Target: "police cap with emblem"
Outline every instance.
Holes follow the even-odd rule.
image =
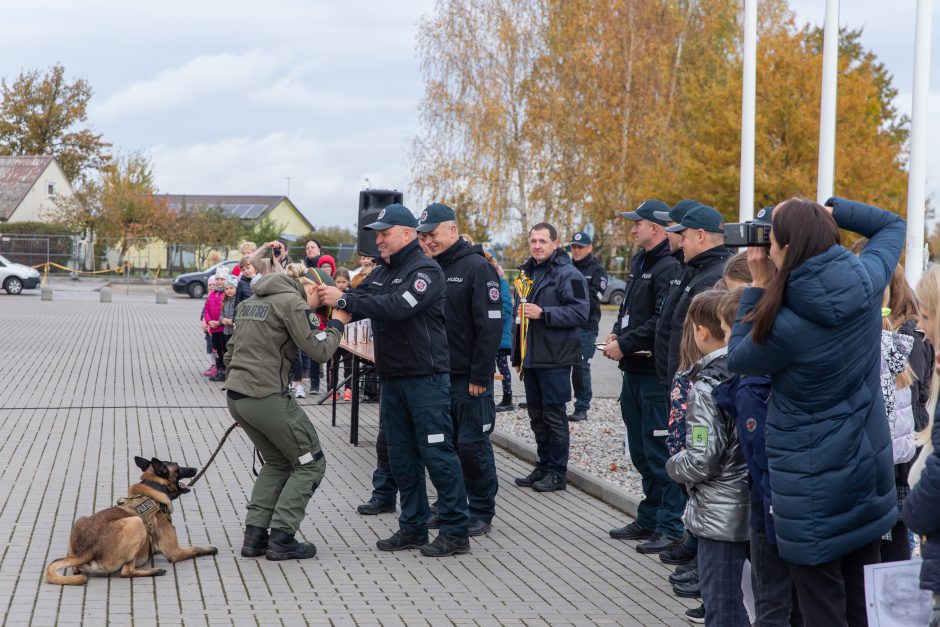
[[[704,205],[700,205],[690,209],[684,216],[679,224],[667,228],[666,231],[675,233],[683,231],[689,228],[694,229],[700,229],[707,232],[720,233],[722,232],[723,219],[720,213],[713,208]]]
[[[584,247],[588,246],[592,244],[592,238],[588,233],[584,232],[578,232],[573,235],[571,241],[568,243],[572,246],[577,246]]]
[[[680,223],[682,219],[691,208],[701,205],[699,201],[691,199],[683,199],[678,202],[667,212],[658,211],[654,212],[657,218],[676,223]]]
[[[645,200],[635,211],[622,212],[618,215],[628,220],[633,221],[647,220],[653,222],[662,226],[666,226],[667,221],[656,216],[656,212],[668,212],[670,208],[665,202],[658,200]]]
[[[417,231],[422,232],[432,232],[441,222],[456,221],[456,215],[453,209],[441,203],[432,203],[425,208],[418,221]]]
[[[774,207],[765,207],[760,209],[753,219],[749,221],[750,223],[765,226],[772,226],[772,215]]]
[[[416,227],[418,223],[411,211],[402,204],[396,203],[389,205],[380,211],[376,221],[363,227],[366,230],[381,231],[396,226]]]

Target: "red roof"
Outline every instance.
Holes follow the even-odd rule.
[[[7,221],[19,206],[29,191],[54,159],[52,156],[0,156],[0,221]]]

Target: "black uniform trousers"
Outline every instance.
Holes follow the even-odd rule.
[[[538,458],[537,467],[552,473],[563,479],[566,475],[569,452],[569,429],[565,404],[571,399],[571,366],[551,368],[524,368],[523,378],[526,394],[527,409],[532,430],[536,441]]]
[[[468,535],[467,525],[469,517],[466,492],[460,461],[454,446],[453,424],[450,409],[450,386],[449,373],[421,376],[388,377],[382,380],[380,411],[388,444],[389,464],[401,495],[400,529],[410,533],[426,532],[429,509],[424,471],[425,467],[438,495],[438,515],[443,533],[464,537]]]
[[[493,450],[490,437],[495,425],[495,406],[491,381],[483,395],[475,397],[469,396],[469,375],[452,374],[450,391],[455,443],[460,459],[468,500],[469,516],[490,524],[495,514],[495,499],[498,489],[498,484]]]

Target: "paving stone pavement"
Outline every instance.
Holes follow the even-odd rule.
[[[198,374],[205,368],[204,344],[197,322],[200,302],[171,297],[169,305],[155,305],[151,294],[101,304],[78,292],[57,294],[54,302],[40,302],[38,296],[0,297],[0,469],[6,496],[0,504],[0,624],[270,625],[563,624],[686,625],[682,613],[694,603],[672,597],[666,578],[670,570],[655,559],[638,555],[629,544],[608,539],[607,529],[626,523],[624,515],[576,489],[544,496],[514,486],[511,479],[530,470],[516,458],[497,449],[500,490],[492,533],[472,542],[472,554],[441,559],[424,558],[416,552],[382,553],[373,544],[398,529],[395,515],[359,517],[354,506],[369,496],[378,406],[363,405],[360,447],[348,445],[348,404],[341,406],[337,427],[330,427],[329,407],[303,402],[319,433],[328,461],[326,478],[311,502],[300,534],[319,547],[315,560],[275,562],[239,557],[245,503],[252,485],[252,448],[241,430],[236,430],[194,492],[177,500],[174,522],[182,544],[213,544],[219,555],[171,564],[159,555],[155,564],[168,570],[163,578],[91,578],[86,587],[53,586],[41,581],[46,563],[65,554],[72,521],[113,504],[138,477],[132,456],[158,456],[201,468],[230,422],[219,387]]]

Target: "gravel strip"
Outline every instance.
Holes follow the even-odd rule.
[[[592,400],[592,406],[588,413],[588,420],[579,422],[569,422],[570,434],[569,464],[591,474],[609,481],[635,495],[642,496],[641,477],[633,466],[625,449],[625,428],[621,415],[619,403],[616,399],[601,398]],[[497,429],[535,446],[535,441],[526,411],[517,409],[512,411],[499,413],[497,417]]]

